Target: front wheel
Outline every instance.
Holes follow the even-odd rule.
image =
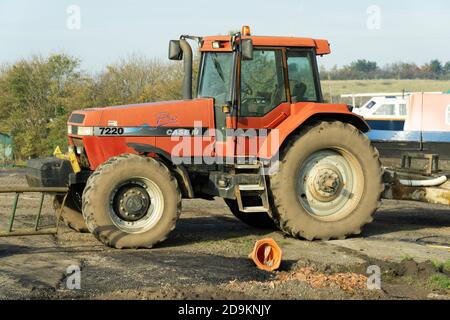
[[[373,220],[372,216],[378,207],[383,186],[382,179],[382,170],[377,149],[373,147],[367,137],[350,124],[339,122],[320,122],[314,126],[310,127],[291,139],[281,153],[280,165],[277,173],[270,178],[271,199],[274,218],[281,230],[290,235],[299,238],[327,240],[331,238],[337,238],[341,239],[352,234],[359,234],[363,226]]]
[[[83,215],[90,232],[100,241],[109,246],[117,248],[133,248],[144,247],[149,248],[159,242],[163,241],[174,228],[181,211],[181,197],[176,180],[167,168],[157,160],[132,154],[125,154],[112,158],[98,167],[88,180],[83,195]]]

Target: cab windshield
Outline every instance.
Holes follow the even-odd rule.
[[[232,53],[226,52],[209,52],[204,54],[202,69],[200,75],[198,97],[211,97],[215,99],[215,104],[221,106],[225,104],[228,96],[229,95],[231,66],[232,60]]]

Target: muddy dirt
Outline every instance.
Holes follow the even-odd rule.
[[[233,217],[221,198],[213,201],[199,200],[184,200],[182,214],[176,229],[164,243],[151,250],[117,250],[105,247],[89,234],[78,234],[63,226],[58,235],[0,238],[0,299],[57,299],[76,298],[99,299],[450,299],[450,290],[444,288],[449,277],[444,265],[450,261],[450,209],[440,206],[430,206],[409,202],[385,201],[377,213],[374,222],[366,227],[362,235],[348,239],[323,242],[310,242],[288,238],[278,231],[260,230],[247,226]],[[271,273],[258,270],[248,256],[255,241],[264,237],[273,237],[283,249],[283,261],[280,271]],[[37,210],[39,199],[37,194],[28,194],[20,198],[16,227],[33,226],[33,213]],[[13,195],[0,195],[0,229],[5,229],[13,199]],[[367,280],[373,273],[367,274],[367,267],[376,265],[381,273],[381,289],[368,290]],[[1,172],[0,185],[24,185],[25,181],[22,173]],[[42,225],[52,224],[53,212],[50,199],[44,202]],[[80,289],[69,289],[73,283],[72,272],[75,268],[80,270]]]

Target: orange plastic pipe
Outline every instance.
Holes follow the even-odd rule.
[[[250,253],[249,258],[253,260],[257,267],[262,270],[268,271],[272,271],[276,270],[280,267],[282,254],[282,250],[273,239],[269,238],[266,239],[258,240],[255,244],[253,251]]]

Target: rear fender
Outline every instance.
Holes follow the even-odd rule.
[[[299,104],[292,105],[291,113],[289,117],[275,128],[271,130],[264,142],[262,144],[258,156],[262,159],[272,159],[278,152],[289,137],[302,129],[305,125],[314,123],[325,120],[335,120],[351,124],[361,131],[365,133],[369,131],[370,127],[363,118],[349,111],[349,106],[341,104],[297,103]]]

